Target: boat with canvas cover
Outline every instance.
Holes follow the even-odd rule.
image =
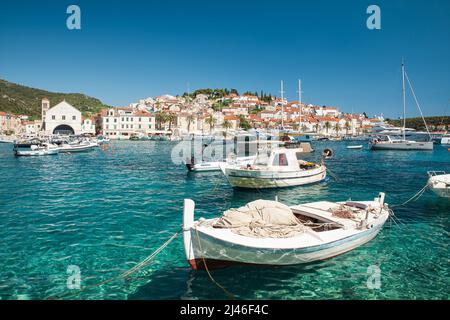
[[[326,168],[324,164],[318,164],[302,160],[304,153],[303,148],[283,148],[276,148],[270,151],[259,153],[257,157],[251,165],[244,166],[240,165],[221,165],[221,170],[229,182],[233,187],[246,188],[275,188],[288,187],[309,184],[321,181],[326,178]]]
[[[372,201],[351,201],[337,202],[323,201],[301,204],[289,207],[277,201],[259,200],[251,202],[241,208],[227,210],[218,218],[194,220],[195,202],[189,199],[184,199],[183,226],[183,235],[185,255],[192,269],[198,269],[223,266],[234,264],[245,264],[282,266],[300,264],[327,259],[345,253],[362,245],[375,238],[388,218],[390,210],[384,202],[385,194],[381,193]]]
[[[415,94],[411,83],[405,70],[405,66],[402,60],[401,70],[402,68],[402,86],[403,108],[403,125],[399,133],[403,134],[401,138],[393,138],[388,134],[384,136],[387,137],[383,139],[379,137],[374,138],[370,142],[370,149],[375,150],[433,150],[434,145],[432,139],[431,135],[429,131],[421,109]],[[423,142],[411,140],[407,140],[406,137],[407,128],[406,127],[406,100],[405,83],[405,79],[407,80],[408,84],[417,106],[419,110],[426,128],[429,137],[429,141]]]
[[[448,174],[444,171],[428,171],[429,180],[428,181],[428,187],[439,196],[442,197],[446,197],[450,199],[450,174]]]

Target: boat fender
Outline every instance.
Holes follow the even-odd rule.
[[[331,149],[327,148],[325,149],[324,149],[323,153],[323,157],[326,159],[328,159],[332,157],[333,155],[333,151]]]

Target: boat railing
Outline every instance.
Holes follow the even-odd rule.
[[[427,171],[427,173],[430,177],[435,176],[446,174],[446,171]]]

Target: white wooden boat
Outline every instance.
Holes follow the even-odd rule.
[[[362,149],[363,147],[363,145],[350,145],[352,146],[348,146],[345,148],[350,149]]]
[[[240,165],[221,165],[221,169],[229,182],[233,187],[248,188],[276,188],[296,186],[318,182],[324,180],[326,176],[326,169],[325,165],[305,161],[300,159],[303,155],[303,148],[276,148],[268,153],[265,152],[258,155],[253,164],[244,166]]]
[[[379,233],[389,216],[388,205],[384,203],[384,192],[372,201],[360,201],[332,202],[324,201],[301,204],[289,207],[275,201],[258,200],[250,203],[241,208],[228,210],[219,218],[194,220],[194,213],[195,203],[189,199],[184,200],[183,232],[185,255],[192,269],[198,269],[206,267],[225,266],[231,264],[277,265],[279,266],[301,264],[330,258],[350,251],[370,241]]]
[[[441,197],[445,197],[450,198],[450,174],[448,174],[444,171],[430,171],[428,172],[429,178],[428,183],[428,187],[439,196]]]
[[[370,141],[370,149],[375,150],[433,150],[434,145],[432,139],[431,135],[429,131],[421,109],[416,97],[411,83],[405,70],[405,66],[402,60],[402,86],[403,108],[403,125],[400,130],[399,134],[403,134],[401,138],[391,138],[390,134],[385,135],[384,138],[380,137],[375,138]],[[411,140],[406,140],[406,132],[409,130],[406,127],[406,101],[405,82],[405,78],[407,80],[413,96],[421,115],[429,136],[429,141],[423,142]]]
[[[27,142],[15,143],[13,149],[15,156],[36,156],[55,155],[59,153],[59,148],[54,145],[37,141],[30,141],[32,142]]]

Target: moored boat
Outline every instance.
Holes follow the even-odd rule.
[[[362,149],[363,147],[363,145],[351,145],[346,147],[348,149]]]
[[[302,160],[303,152],[303,148],[276,148],[268,152],[259,153],[253,163],[245,166],[239,165],[221,165],[221,169],[229,182],[233,187],[248,188],[275,188],[288,187],[309,184],[324,180],[326,176],[326,168],[324,164],[318,164]]]
[[[429,171],[428,173],[429,179],[427,184],[430,189],[439,196],[441,197],[445,197],[450,198],[450,174],[448,174],[444,171]]]
[[[380,137],[376,137],[370,141],[370,149],[375,150],[433,150],[434,144],[432,140],[432,137],[429,131],[424,117],[423,116],[422,111],[416,97],[411,83],[405,70],[405,66],[402,60],[401,70],[402,68],[402,87],[403,109],[403,125],[397,133],[398,134],[402,134],[402,138],[391,138],[390,133],[386,134],[383,139]],[[406,132],[409,130],[406,127],[406,101],[405,82],[405,78],[408,83],[417,106],[419,110],[426,128],[429,137],[429,141],[423,141],[425,142],[410,140],[406,140]],[[380,133],[381,134],[385,133],[382,130]]]
[[[55,155],[59,153],[59,149],[57,146],[35,139],[36,140],[14,143],[13,151],[16,156],[38,156],[51,155]]]
[[[357,201],[335,202],[323,201],[301,204],[290,207],[276,201],[258,200],[249,203],[242,208],[226,210],[220,218],[194,220],[195,203],[189,199],[184,199],[183,226],[183,232],[185,255],[192,269],[196,269],[233,264],[275,265],[279,266],[301,264],[330,258],[345,253],[358,247],[373,239],[379,233],[389,216],[389,210],[388,205],[384,203],[384,192],[372,201]]]

